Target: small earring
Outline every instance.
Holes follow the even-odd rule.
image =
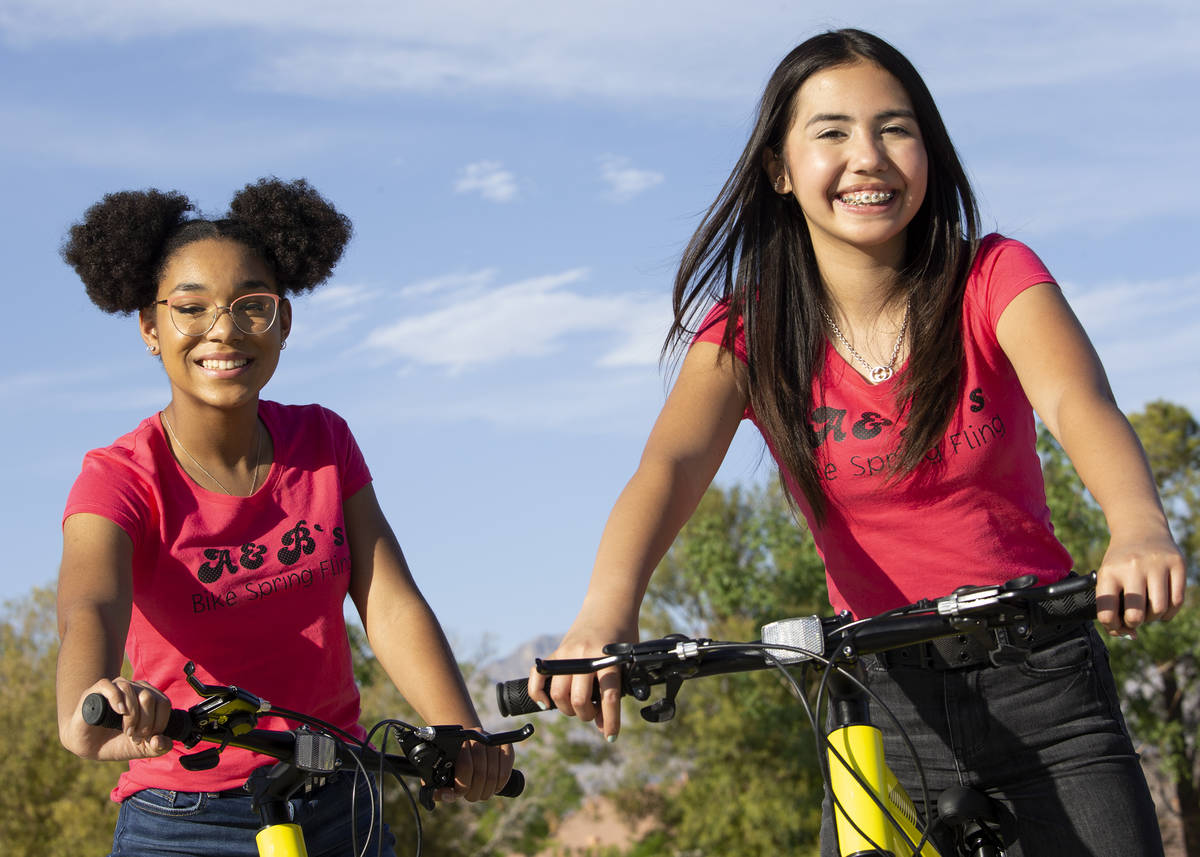
[[[280,349],[282,350],[286,349],[287,345],[287,340],[285,339],[281,341]]]
[[[157,355],[158,351],[156,347],[147,343],[146,348],[147,352],[152,355]]]

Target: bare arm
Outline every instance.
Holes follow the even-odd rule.
[[[132,545],[127,534],[113,522],[93,514],[72,515],[64,524],[64,546],[58,586],[58,625],[61,642],[56,679],[59,734],[64,747],[84,758],[117,760],[159,755],[169,749],[171,743],[159,734],[166,724],[171,705],[164,695],[149,685],[119,677],[132,606]],[[124,715],[122,733],[85,724],[80,713],[82,700],[89,692],[102,692],[117,713]]]
[[[1103,511],[1110,533],[1110,543],[1099,571],[1097,589],[1098,618],[1112,634],[1133,634],[1141,623],[1153,619],[1169,620],[1182,607],[1186,577],[1183,558],[1171,535],[1143,448],[1127,419],[1117,407],[1098,356],[1057,286],[1043,283],[1019,294],[1002,314],[997,326],[998,340],[1013,365],[1033,407],[1069,457],[1078,474]]]
[[[368,485],[343,502],[352,562],[351,594],[374,652],[398,690],[428,724],[457,724],[469,728],[480,728],[480,722],[449,645],[436,618],[414,582],[399,545],[380,508],[372,486]],[[489,797],[507,782],[513,763],[511,747],[485,747],[473,743],[462,751],[456,764],[457,792],[472,801]]]
[[[743,364],[732,360],[714,344],[698,343],[688,352],[674,386],[652,430],[637,469],[613,507],[600,542],[589,587],[580,611],[553,658],[595,657],[606,643],[636,639],[640,606],[654,570],[694,510],[724,458],[747,404]],[[609,670],[599,675],[602,698],[599,710],[591,700],[592,676],[555,677],[549,695],[561,712],[595,722],[610,741],[619,732],[619,700],[617,675]],[[536,673],[530,673],[530,696],[545,705],[549,702]]]

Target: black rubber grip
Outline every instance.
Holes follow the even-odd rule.
[[[543,710],[528,694],[528,678],[521,678],[497,683],[496,688],[498,710],[502,716],[517,716],[539,712]],[[548,688],[550,679],[546,678],[546,687]],[[549,707],[555,708],[552,699]]]
[[[511,773],[510,777],[504,787],[497,792],[498,796],[509,797],[517,797],[522,793],[525,786],[525,779],[521,771],[514,769]]]
[[[1097,613],[1095,585],[1039,602],[1037,607],[1046,621],[1054,622],[1095,619]],[[1064,582],[1074,583],[1075,578],[1067,578]]]
[[[113,729],[121,729],[122,717],[114,711],[106,698],[98,693],[91,693],[85,699],[81,708],[82,716],[87,724]],[[185,740],[192,730],[191,715],[185,710],[173,709],[162,734],[173,740]]]
[[[498,709],[502,716],[519,716],[525,714],[539,713],[544,710],[528,695],[528,678],[522,678],[497,683],[496,688]],[[601,700],[599,686],[594,681],[591,698],[594,705],[599,705]],[[546,676],[544,686],[548,694],[551,678]],[[557,709],[555,703],[551,699],[547,710]]]

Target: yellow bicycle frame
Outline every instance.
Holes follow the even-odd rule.
[[[835,798],[834,811],[840,855],[844,857],[889,853],[895,857],[915,857],[914,847],[923,838],[917,827],[918,817],[913,803],[885,762],[882,735],[877,727],[865,724],[853,724],[837,728],[829,734],[828,765],[832,792]],[[926,841],[919,851],[920,857],[942,857],[931,841]]]
[[[293,823],[281,823],[269,825],[261,829],[256,836],[259,857],[308,857],[303,834],[300,826]]]

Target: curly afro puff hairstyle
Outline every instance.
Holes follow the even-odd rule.
[[[330,276],[352,234],[352,223],[303,179],[288,182],[266,177],[241,189],[233,198],[227,216],[212,220],[188,215],[197,209],[182,193],[153,190],[112,192],[86,211],[83,220],[72,227],[61,251],[62,258],[77,271],[91,300],[104,312],[129,314],[151,305],[157,296],[158,280],[169,257],[186,244],[209,238],[233,239],[256,251],[273,269],[281,296],[313,289]]]

